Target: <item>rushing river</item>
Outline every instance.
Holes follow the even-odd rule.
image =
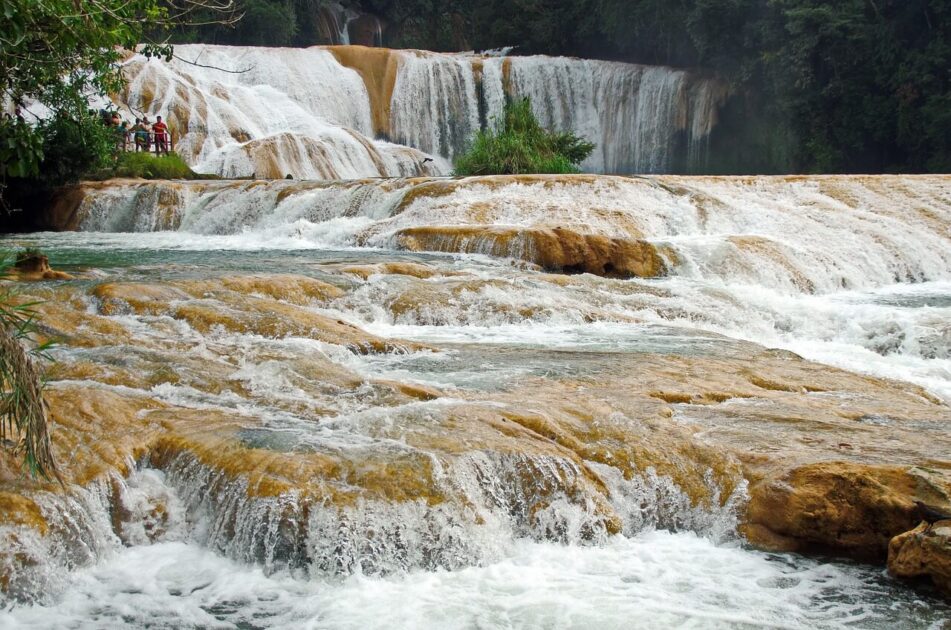
[[[679,253],[677,271],[649,280],[549,274],[524,260],[473,253],[399,252],[386,237],[356,238],[387,217],[357,210],[311,221],[259,208],[251,201],[239,211],[242,227],[204,229],[194,218],[215,219],[210,205],[180,229],[130,233],[94,231],[88,217],[85,231],[5,237],[0,247],[37,246],[76,280],[36,284],[29,292],[52,303],[45,321],[66,339],[55,352],[49,388],[60,406],[129,400],[139,415],[155,413],[194,443],[157,448],[120,481],[121,515],[93,485],[67,503],[50,496],[40,501],[49,522],[68,521],[77,549],[20,537],[17,549],[37,562],[16,581],[20,601],[0,608],[0,627],[23,628],[592,628],[942,628],[951,622],[951,609],[926,586],[917,591],[889,577],[881,567],[751,549],[735,532],[747,491],[730,457],[683,451],[665,457],[683,427],[700,424],[729,447],[748,439],[754,449],[783,449],[782,419],[774,436],[726,432],[763,414],[822,413],[868,397],[901,414],[901,389],[921,387],[935,406],[951,397],[951,252],[906,253],[890,268],[879,251],[859,250],[868,260],[855,264],[847,243],[794,242],[795,228],[782,236],[792,252],[781,265],[774,254],[753,263],[724,251],[722,235],[665,235]],[[287,471],[293,490],[248,502],[240,471],[223,476],[187,454],[237,447],[323,466],[344,481],[322,504],[304,502],[314,472]],[[560,452],[579,417],[605,424],[593,438],[611,444],[611,425],[665,412],[671,427],[649,426],[659,448],[636,453],[654,463],[649,474],[624,478],[603,454],[571,459]],[[490,415],[519,408],[564,410],[550,439],[520,437]],[[771,383],[798,370],[818,382],[815,390],[764,390],[771,398],[717,393],[743,387],[730,379],[746,367]],[[313,315],[339,324],[334,335],[367,334],[366,341],[303,334],[291,324]],[[352,351],[377,339],[403,343],[396,351]],[[667,395],[675,381],[697,390],[683,399]],[[885,412],[859,418],[876,426],[898,421]],[[813,367],[790,353],[845,371]],[[265,278],[250,289],[236,278]],[[840,270],[838,279],[808,264]],[[367,469],[383,461],[386,477]],[[287,518],[300,535],[287,538]],[[786,273],[792,260],[805,272]]]

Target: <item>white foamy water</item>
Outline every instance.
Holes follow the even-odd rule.
[[[670,68],[551,57],[506,58],[410,51],[344,51],[339,60],[333,48],[314,47],[306,49],[181,45],[172,63],[133,55],[124,68],[131,82],[116,102],[126,117],[164,115],[170,124],[177,150],[195,170],[231,177],[285,177],[330,179],[449,174],[453,158],[463,151],[477,131],[501,117],[506,96],[529,96],[542,123],[554,129],[576,131],[599,145],[584,167],[595,172],[665,172],[695,170],[704,166],[706,141],[726,92],[722,83]],[[345,64],[364,59],[366,77]]]
[[[841,367],[914,382],[945,398],[951,397],[951,306],[947,300],[951,285],[951,186],[944,177],[864,178],[828,177],[805,180],[771,178],[641,179],[602,178],[594,181],[549,178],[526,184],[486,178],[459,184],[445,180],[388,180],[330,183],[307,182],[164,184],[120,184],[89,193],[81,209],[83,234],[59,237],[78,246],[203,250],[224,250],[396,248],[399,231],[429,225],[473,226],[515,230],[565,226],[583,232],[623,238],[640,237],[658,245],[670,261],[668,276],[648,281],[665,291],[651,296],[629,291],[615,281],[586,281],[560,288],[519,276],[465,291],[450,302],[393,317],[385,306],[401,289],[389,279],[377,279],[358,291],[362,301],[343,304],[334,314],[377,332],[423,340],[536,339],[539,343],[596,336],[600,322],[614,322],[623,337],[624,322],[637,321],[705,330],[785,349]],[[530,245],[515,239],[507,250],[515,257],[530,257]],[[98,232],[149,230],[132,240]],[[468,251],[492,253],[490,240]],[[489,267],[501,270],[510,264],[501,259]],[[420,189],[434,186],[434,192],[420,195]]]
[[[324,49],[279,49],[194,45],[176,47],[177,58],[169,63],[135,56],[126,63],[125,71],[130,80],[119,103],[126,115],[133,117],[143,113],[166,116],[176,143],[175,148],[196,171],[231,176],[285,177],[331,179],[448,173],[448,165],[443,159],[429,165],[423,164],[426,155],[412,148],[373,139],[369,97],[364,82],[356,72],[339,64],[332,53]]]
[[[533,478],[586,482],[575,461],[481,452],[451,459],[409,447],[406,434],[431,431],[457,407],[498,410],[495,394],[520,379],[594,377],[615,354],[644,353],[690,356],[745,356],[755,344],[787,349],[826,364],[916,384],[951,402],[951,190],[946,177],[779,179],[600,178],[593,180],[367,180],[351,182],[122,182],[91,189],[79,210],[82,232],[24,235],[3,242],[41,246],[56,267],[90,269],[80,283],[110,280],[200,279],[237,273],[301,273],[347,286],[344,295],[309,307],[375,334],[437,345],[441,351],[359,355],[336,343],[300,338],[275,339],[213,328],[203,332],[172,316],[118,312],[111,321],[151,347],[119,346],[62,349],[60,360],[145,367],[211,359],[223,382],[240,385],[242,392],[168,381],[144,390],[97,384],[177,406],[250,419],[242,443],[281,452],[332,452],[357,461],[367,457],[420,458],[436,468],[446,504],[364,502],[339,511],[294,496],[250,501],[245,487],[185,456],[114,482],[129,516],[115,533],[105,484],[62,502],[49,498],[42,506],[79,543],[75,548],[1,531],[0,537],[37,563],[14,577],[18,596],[39,602],[3,605],[2,627],[471,628],[628,627],[941,628],[951,617],[946,605],[898,586],[878,569],[752,551],[737,543],[733,531],[746,488],[741,486],[716,510],[695,507],[672,480],[652,473],[625,481],[614,468],[585,462],[606,486],[623,535],[609,536],[602,513],[586,497],[563,497],[528,515],[518,472],[531,469]],[[669,268],[662,277],[622,279],[548,274],[532,263],[526,246],[516,239],[505,257],[491,257],[491,247],[426,253],[399,251],[399,231],[428,225],[521,230],[559,227],[615,238],[641,238],[657,245]],[[441,388],[442,398],[388,405],[380,379]],[[396,262],[426,265],[424,277],[385,272],[356,275],[345,266]],[[323,364],[364,385],[344,392],[313,377]],[[230,306],[207,297],[203,306],[226,311]],[[171,517],[156,521],[156,504]],[[711,497],[720,491],[704,476]]]
[[[619,537],[600,547],[565,547],[549,543],[515,542],[505,560],[455,571],[415,572],[383,579],[357,576],[336,580],[310,580],[284,573],[265,575],[260,569],[238,564],[187,542],[168,542],[122,549],[99,565],[76,572],[57,603],[20,607],[0,614],[0,623],[9,628],[315,628],[328,629],[613,628],[895,628],[940,628],[945,614],[910,596],[902,596],[875,570],[752,552],[732,544],[718,546],[692,534],[649,532],[630,538]]]

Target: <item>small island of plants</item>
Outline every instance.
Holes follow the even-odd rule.
[[[570,132],[556,132],[543,128],[533,113],[528,97],[509,101],[506,105],[500,125],[497,130],[488,129],[477,133],[468,151],[456,160],[455,175],[462,176],[516,174],[570,174],[580,172],[579,165],[594,151],[594,144]]]

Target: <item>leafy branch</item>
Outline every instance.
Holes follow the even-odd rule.
[[[37,365],[38,360],[49,359],[48,352],[53,343],[48,340],[37,344],[34,335],[38,332],[35,307],[37,303],[15,303],[13,289],[5,288],[0,294],[0,445],[23,459],[24,467],[32,476],[63,482],[51,451],[48,408],[43,397],[44,381]]]

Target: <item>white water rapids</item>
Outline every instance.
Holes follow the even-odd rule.
[[[880,178],[752,179],[657,179],[541,180],[535,183],[507,183],[489,178],[402,202],[427,184],[416,180],[314,184],[275,183],[148,186],[114,185],[89,195],[82,208],[84,234],[66,238],[119,243],[98,232],[153,232],[138,238],[143,247],[234,250],[393,247],[398,230],[431,225],[495,227],[558,226],[614,237],[641,237],[668,248],[672,273],[654,281],[670,293],[652,300],[615,293],[524,288],[514,294],[474,296],[450,309],[412,321],[398,321],[382,310],[369,307],[387,301],[387,287],[368,287],[367,301],[339,314],[374,332],[401,335],[403,324],[478,325],[489,335],[501,334],[496,326],[526,324],[492,316],[482,322],[470,314],[499,299],[517,306],[545,306],[531,324],[534,334],[546,334],[537,325],[571,326],[585,319],[586,307],[595,304],[609,312],[606,321],[636,320],[701,329],[785,349],[841,367],[914,382],[951,401],[951,204],[951,187],[946,178]],[[519,259],[527,246],[515,240],[509,249]],[[470,251],[490,253],[489,243]]]
[[[646,531],[631,537],[619,536],[600,546],[569,546],[525,540],[504,542],[498,559],[483,566],[447,571],[412,571],[385,578],[358,574],[339,579],[283,571],[268,575],[259,568],[229,560],[191,542],[185,529],[170,531],[162,541],[108,552],[100,563],[70,575],[63,594],[54,604],[0,611],[0,623],[6,628],[281,628],[345,629],[432,628],[448,629],[499,628],[633,628],[941,628],[943,614],[925,602],[904,596],[883,576],[864,567],[820,562],[745,550],[737,542],[718,544],[698,534]],[[164,491],[162,473],[145,469],[130,483]]]
[[[360,453],[381,441],[394,454],[412,453],[401,433],[436,422],[441,409],[461,403],[453,396],[392,407],[380,405],[372,388],[319,397],[292,359],[318,357],[364,378],[408,382],[452,392],[496,392],[526,376],[572,377],[614,365],[619,355],[747,353],[750,341],[846,369],[923,386],[933,397],[951,401],[951,181],[941,176],[865,178],[597,178],[368,180],[349,182],[117,182],[87,188],[77,232],[9,237],[5,242],[41,246],[55,265],[110,280],[205,279],[216,273],[300,272],[340,282],[340,266],[412,261],[439,270],[431,279],[382,272],[347,280],[349,291],[319,307],[320,312],[378,335],[430,343],[447,351],[359,355],[335,344],[303,338],[273,339],[212,328],[204,333],[172,318],[120,312],[111,319],[140,338],[187,343],[188,351],[69,347],[60,358],[136,367],[197,357],[233,358],[227,380],[241,383],[251,398],[166,382],[144,392],[157,401],[194,409],[266,417],[268,431],[246,431],[241,439],[276,450],[319,449]],[[116,479],[125,511],[120,537],[106,498],[108,482],[69,499],[46,498],[43,512],[84,543],[69,550],[40,539],[19,539],[17,551],[38,562],[17,584],[30,603],[8,603],[0,612],[0,627],[111,628],[942,628],[951,617],[947,604],[899,586],[879,568],[750,550],[733,534],[743,486],[718,510],[693,507],[683,491],[661,476],[624,482],[610,466],[590,465],[610,489],[612,506],[622,518],[621,535],[607,536],[590,505],[564,500],[548,506],[530,524],[520,513],[518,489],[506,484],[529,464],[536,475],[577,473],[560,460],[467,459],[441,471],[440,482],[466,498],[468,507],[360,504],[343,519],[332,510],[298,509],[293,495],[252,503],[238,482],[232,487],[186,457],[157,468],[142,460],[129,479]],[[509,230],[564,228],[613,238],[644,239],[663,253],[667,273],[652,279],[614,279],[578,274],[553,283],[531,262],[530,244],[515,238],[502,258],[487,240],[460,251],[401,252],[400,231],[430,226]],[[318,408],[327,416],[310,429],[297,416]],[[157,535],[153,508],[159,500],[168,512]],[[283,537],[288,512],[302,539]],[[418,298],[407,308],[395,307],[409,293]]]

